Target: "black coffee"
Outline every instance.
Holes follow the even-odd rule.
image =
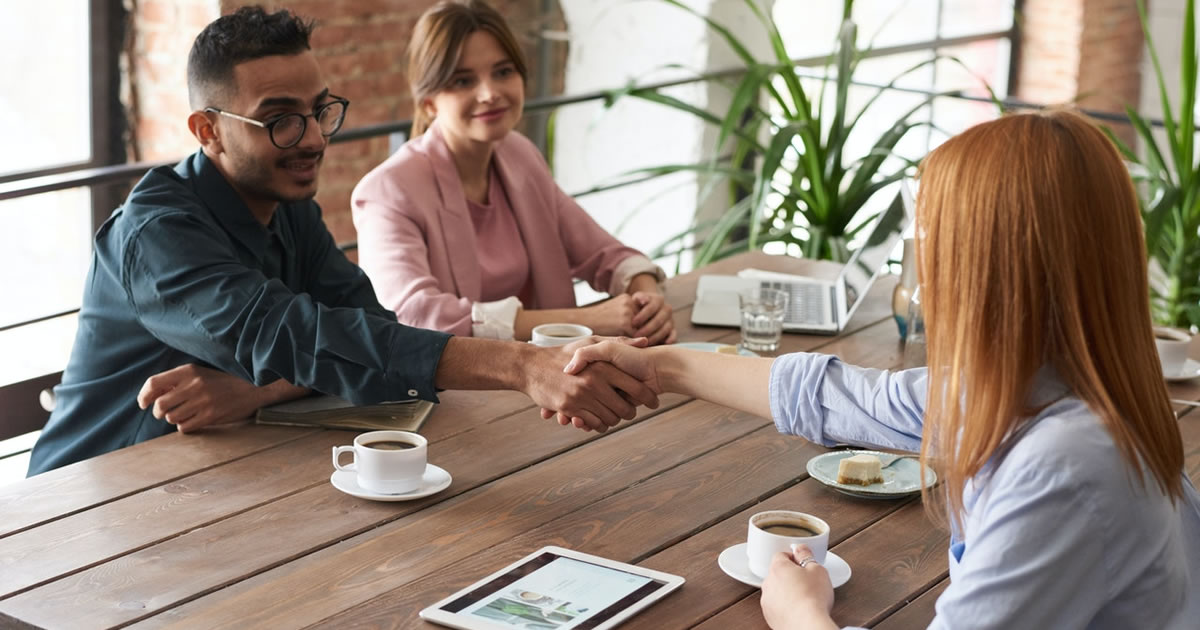
[[[392,440],[382,440],[362,444],[365,447],[383,450],[403,450],[415,448],[416,445],[408,442]]]
[[[1168,341],[1182,341],[1178,338],[1164,333],[1160,333],[1156,332],[1154,337],[1159,340]]]
[[[790,521],[777,521],[779,522],[758,523],[757,527],[762,530],[769,533],[781,536],[794,537],[810,537],[819,535],[820,532],[815,531],[802,524]]]

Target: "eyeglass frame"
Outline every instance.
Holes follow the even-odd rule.
[[[275,117],[268,121],[261,121],[213,107],[205,107],[203,111],[207,113],[215,113],[235,119],[267,130],[269,139],[276,148],[283,149],[288,149],[297,145],[302,141],[307,131],[307,122],[310,117],[317,122],[318,129],[322,136],[328,138],[336,134],[341,128],[344,123],[346,113],[349,107],[350,101],[345,98],[330,94],[330,101],[319,106],[310,114],[302,114],[298,112],[292,112]],[[285,146],[281,146],[274,137],[274,128],[288,118],[295,116],[301,117],[302,125],[295,141]],[[320,122],[319,117],[326,109],[340,103],[343,107],[341,119],[335,129],[327,134],[320,130]]]

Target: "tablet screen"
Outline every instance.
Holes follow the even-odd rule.
[[[496,625],[527,630],[584,630],[596,627],[663,587],[665,583],[651,578],[548,552],[544,552],[525,563],[442,606],[441,610],[486,620]]]

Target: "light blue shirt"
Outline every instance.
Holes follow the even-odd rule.
[[[1034,387],[1030,402],[1049,404],[1026,428],[999,465],[969,481],[965,490],[963,531],[952,535],[949,557],[950,585],[939,598],[931,628],[1065,629],[1200,628],[1200,495],[1185,477],[1185,499],[1174,506],[1149,477],[1145,487],[1131,475],[1109,433],[1085,404],[1070,395],[1058,380],[1044,373]],[[840,443],[919,451],[926,391],[925,369],[891,372],[850,366],[831,356],[802,353],[782,356],[773,363],[769,400],[778,430],[828,446]],[[872,576],[856,572],[855,579],[870,580]]]

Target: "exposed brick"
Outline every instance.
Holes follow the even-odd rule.
[[[1022,30],[1022,50],[1017,95],[1026,100],[1045,103],[1063,103],[1077,100],[1080,106],[1108,111],[1121,111],[1123,105],[1139,103],[1142,34],[1133,0],[1026,0],[1023,12],[1025,19]]]

